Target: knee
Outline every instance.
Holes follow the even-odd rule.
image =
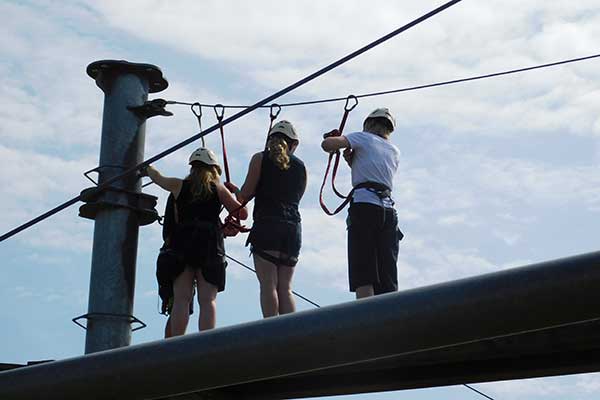
[[[290,286],[288,285],[284,286],[279,286],[277,289],[278,296],[281,297],[285,296],[288,297],[292,296],[292,290]]]
[[[198,300],[201,305],[205,304],[209,304],[215,302],[217,293],[216,294],[216,290],[208,289],[206,290],[199,290],[198,293]]]
[[[181,291],[176,291],[174,294],[174,302],[186,304],[188,304],[192,301],[193,297],[193,290],[191,287],[189,290]]]

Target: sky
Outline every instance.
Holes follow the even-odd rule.
[[[256,2],[215,1],[1,1],[0,6],[0,151],[0,232],[5,232],[76,195],[91,184],[81,174],[98,164],[103,94],[84,71],[93,60],[118,59],[155,64],[163,70],[170,88],[150,98],[209,103],[251,104],[442,4],[439,0]],[[403,233],[398,264],[401,290],[597,250],[597,223],[600,207],[600,60],[594,60],[538,71],[451,86],[363,99],[349,117],[346,130],[359,130],[366,115],[375,107],[389,107],[399,123],[390,140],[403,152],[394,185],[394,195]],[[464,1],[445,12],[280,99],[289,102],[381,91],[522,67],[599,53],[600,9],[596,0]],[[3,274],[0,284],[0,321],[0,362],[13,363],[82,355],[86,333],[70,320],[87,312],[93,222],[78,217],[78,204],[0,244]],[[329,218],[318,207],[318,189],[327,160],[319,145],[321,134],[338,126],[344,103],[285,108],[279,117],[293,121],[302,140],[296,154],[308,165],[309,187],[300,207],[303,220],[303,246],[293,288],[323,306],[352,300],[346,277],[345,214]],[[140,227],[134,315],[149,326],[133,334],[133,344],[161,339],[166,318],[159,314],[154,268],[161,239],[159,224]],[[596,399],[600,388],[600,373],[480,384],[474,386],[499,400]],[[227,269],[227,290],[218,296],[218,327],[260,319],[257,280],[251,273],[232,263]],[[269,112],[262,109],[225,127],[233,181],[241,184],[251,155],[263,147]],[[198,125],[188,107],[168,106],[175,116],[151,118],[146,124],[146,159],[198,132]],[[342,397],[346,399],[477,399],[478,395],[460,386]],[[187,156],[200,144],[194,143],[154,164],[166,175],[183,177],[187,171]],[[251,265],[244,236],[226,240],[227,253]],[[144,190],[159,197],[158,211],[162,213],[167,195],[154,185]],[[342,167],[338,179],[340,188],[350,189],[349,169]],[[205,108],[203,126],[215,123],[213,111]],[[219,152],[218,136],[209,135],[207,145]],[[298,300],[298,310],[311,309],[310,305]]]

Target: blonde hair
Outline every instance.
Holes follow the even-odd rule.
[[[191,182],[191,191],[193,199],[205,200],[209,199],[213,192],[213,184],[219,181],[220,171],[219,166],[209,165],[195,161],[190,168],[190,174],[185,178]]]
[[[282,170],[287,170],[290,166],[290,157],[288,153],[290,148],[287,141],[280,135],[272,135],[268,141],[268,153],[269,157],[278,168]]]

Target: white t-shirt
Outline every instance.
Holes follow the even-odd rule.
[[[398,148],[389,141],[377,135],[366,132],[354,132],[344,135],[347,139],[354,152],[351,169],[352,184],[354,187],[361,183],[368,182],[375,182],[383,184],[393,191],[393,179],[398,167],[400,156],[400,152]],[[354,202],[372,203],[373,204],[386,207],[393,207],[393,200],[390,198],[382,200],[374,193],[365,188],[355,190],[353,197]]]

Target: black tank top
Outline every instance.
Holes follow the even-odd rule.
[[[163,227],[162,231],[163,241],[168,241],[172,236],[174,232],[176,223],[175,219],[174,198],[172,194],[169,194],[165,208],[163,220]]]
[[[261,173],[255,196],[255,203],[253,215],[254,220],[267,219],[275,219],[290,222],[300,222],[300,215],[298,210],[300,199],[302,198],[306,184],[306,170],[303,162],[294,155],[290,155],[290,167],[286,170],[282,170],[277,167],[269,157],[268,151],[264,151],[262,155]]]
[[[183,180],[182,188],[179,195],[176,200],[178,219],[178,223],[181,224],[190,223],[195,221],[200,222],[211,222],[218,223],[221,206],[218,196],[216,186],[212,184],[212,193],[208,199],[194,199],[191,190],[191,182],[188,180]]]

